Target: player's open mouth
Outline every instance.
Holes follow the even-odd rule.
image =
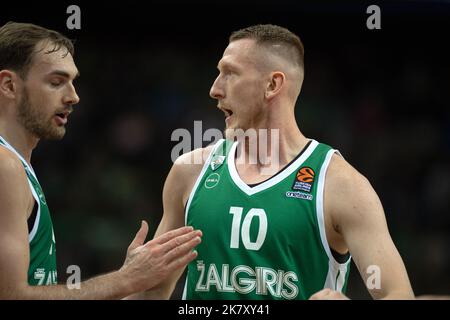
[[[69,113],[69,112],[63,112],[55,114],[55,119],[57,124],[60,125],[65,125],[67,122],[68,117]]]
[[[224,111],[226,119],[230,117],[233,113],[231,110],[227,109],[221,109]]]
[[[230,119],[233,114],[233,112],[231,110],[223,108],[224,109],[222,109],[225,114],[225,122],[227,127],[230,126],[230,121],[231,121]]]

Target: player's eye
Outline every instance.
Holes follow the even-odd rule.
[[[51,86],[56,87],[60,86],[63,82],[62,80],[55,79],[50,81]]]

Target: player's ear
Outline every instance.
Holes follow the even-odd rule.
[[[15,72],[8,70],[1,70],[0,73],[0,94],[8,98],[12,99],[16,98],[17,92],[17,84],[18,76]]]
[[[285,76],[283,72],[275,71],[277,72],[272,72],[270,75],[270,80],[267,84],[265,95],[266,100],[267,99],[271,99],[275,97],[281,90],[285,82]]]

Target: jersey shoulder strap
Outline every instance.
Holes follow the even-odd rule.
[[[234,143],[233,141],[224,139],[222,139],[217,142],[212,151],[209,160],[205,165],[206,165],[208,170],[210,170],[214,171],[220,167],[220,166],[226,162],[227,156],[231,149]]]

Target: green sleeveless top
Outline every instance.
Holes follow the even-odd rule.
[[[0,144],[14,153],[21,161],[24,167],[32,194],[35,200],[36,214],[34,224],[28,236],[29,244],[30,259],[28,273],[28,283],[31,285],[48,285],[57,284],[56,251],[52,220],[49,211],[44,194],[33,169],[17,151],[4,139],[0,135]]]
[[[281,171],[267,180],[252,187],[243,182],[238,175],[235,164],[237,142],[220,140],[214,147],[201,172],[188,199],[185,215],[186,224],[203,231],[202,243],[197,247],[198,257],[188,265],[187,276],[183,295],[183,299],[308,299],[311,295],[324,288],[345,292],[349,271],[350,257],[345,263],[340,263],[335,260],[326,239],[323,208],[323,198],[325,175],[332,156],[337,151],[326,145],[312,140],[299,156]]]

